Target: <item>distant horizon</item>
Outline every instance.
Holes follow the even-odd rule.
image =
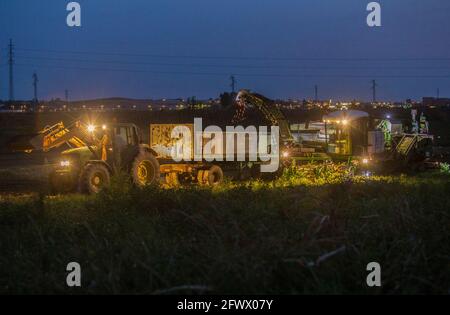
[[[68,103],[75,102],[98,101],[107,100],[115,100],[140,101],[164,101],[162,100],[172,101],[179,100],[186,101],[188,98],[195,97],[197,101],[201,101],[216,100],[220,99],[220,95],[215,97],[199,98],[194,96],[182,97],[178,97],[146,98],[126,97],[122,96],[104,97],[98,98],[76,99],[70,99],[67,101],[62,97],[57,97],[53,99],[38,99],[38,102],[49,102],[53,101],[70,102]],[[415,102],[421,102],[425,98],[430,98],[437,99],[437,96],[424,96],[419,99],[414,99],[408,98],[401,100],[384,100],[380,99],[375,102],[380,103],[398,103],[405,102],[408,100]],[[283,101],[309,101],[313,102],[316,100],[309,98],[273,98],[274,101],[278,100]],[[353,99],[331,99],[331,101],[334,102],[351,102],[356,101],[362,103],[373,103],[369,100]],[[33,99],[17,99],[12,102],[33,102]],[[330,99],[320,99],[319,98],[318,102],[326,102],[330,100]],[[450,97],[440,96],[439,99],[450,99]],[[4,100],[0,99],[0,102],[5,103],[11,102],[8,100]]]
[[[127,95],[137,99],[185,98],[195,96],[199,99],[208,99],[231,89],[233,75],[236,89],[247,88],[273,99],[314,99],[317,85],[319,98],[345,101],[356,99],[366,102],[372,101],[372,80],[376,80],[376,98],[381,101],[414,99],[419,100],[424,96],[435,96],[450,97],[450,43],[447,39],[450,35],[450,0],[410,0],[380,1],[382,8],[382,27],[367,27],[367,1],[355,0],[340,1],[332,0],[246,0],[211,1],[207,0],[135,0],[131,2],[120,0],[79,0],[82,10],[81,27],[69,27],[66,23],[68,1],[42,0],[5,0],[0,3],[0,99],[9,100],[9,39],[13,40],[14,99],[33,99],[33,73],[37,74],[38,99],[64,98],[66,89],[73,100],[99,99],[115,95]]]
[[[74,102],[111,100],[118,99],[122,100],[139,101],[160,101],[165,100],[169,101],[180,100],[186,101],[189,97],[181,98],[170,98],[166,97],[158,98],[145,98],[123,97],[104,97],[100,98],[74,99],[66,101],[70,103]],[[398,103],[405,102],[409,100],[416,102],[421,102],[425,98],[429,98],[438,99],[434,96],[424,96],[419,99],[413,99],[407,98],[403,100],[386,100],[378,99],[375,103]],[[354,102],[354,101],[362,103],[373,103],[369,100],[351,99],[320,99],[316,102],[327,102],[331,100],[333,102]],[[309,98],[274,98],[273,101],[279,100],[282,101],[309,101],[313,102],[316,100]],[[53,99],[39,99],[38,102],[49,102],[56,101],[67,102],[62,98],[55,98]],[[221,98],[219,97],[196,98],[197,101],[217,100]],[[33,102],[33,99],[16,99],[11,102],[32,102]],[[0,102],[5,103],[10,102],[10,100],[4,100],[0,99]],[[439,99],[450,99],[449,97],[440,96]]]

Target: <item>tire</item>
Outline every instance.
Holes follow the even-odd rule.
[[[131,173],[134,184],[139,187],[143,187],[158,184],[160,180],[160,166],[158,161],[152,153],[146,152],[142,152],[135,158],[132,164]]]
[[[99,164],[88,164],[84,168],[80,177],[80,181],[79,186],[82,193],[92,194],[96,194],[106,187],[110,186],[110,173],[108,169],[105,165]]]
[[[207,172],[207,184],[210,186],[215,186],[219,185],[223,182],[224,176],[222,169],[219,166],[215,165],[214,164]]]

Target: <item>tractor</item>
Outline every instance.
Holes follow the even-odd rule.
[[[50,186],[53,192],[64,192],[77,191],[89,194],[95,194],[110,184],[111,176],[121,171],[126,172],[130,175],[134,184],[139,187],[157,184],[160,178],[160,167],[154,151],[147,145],[142,143],[137,126],[128,123],[96,126],[78,121],[67,127],[61,122],[46,128],[33,137],[29,142],[31,146],[24,150],[29,153],[35,150],[41,150],[45,152],[58,148],[67,144],[70,148],[61,152],[61,159],[56,165],[49,178]]]

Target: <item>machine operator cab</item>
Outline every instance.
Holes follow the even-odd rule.
[[[129,164],[132,160],[139,152],[139,148],[140,140],[138,128],[133,124],[118,123],[110,125],[103,125],[101,129],[97,127],[98,133],[96,136],[102,144],[101,152],[102,160],[107,161],[110,165],[114,165],[119,168]]]
[[[332,112],[324,116],[323,119],[325,126],[326,152],[334,159],[341,160],[355,159],[359,160],[363,163],[367,163],[374,155],[384,152],[384,136],[382,132],[371,128],[369,115],[367,112],[356,110],[344,110]]]

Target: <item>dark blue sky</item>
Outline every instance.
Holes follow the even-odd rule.
[[[423,96],[435,96],[438,87],[442,96],[450,96],[450,0],[382,0],[382,28],[369,28],[366,24],[366,6],[370,0],[122,0],[79,0],[82,7],[82,28],[69,28],[66,24],[66,0],[0,0],[0,44],[1,50],[0,71],[0,99],[8,99],[6,52],[9,38],[13,38],[16,47],[15,90],[16,99],[30,99],[32,95],[31,77],[34,70],[39,74],[39,98],[64,97],[64,89],[70,89],[70,99],[120,96],[140,98],[215,97],[222,91],[229,90],[229,75],[236,74],[238,88],[250,88],[271,97],[296,98],[311,98],[314,94],[314,85],[319,84],[319,97],[326,99],[371,99],[370,81],[377,78],[379,98],[387,100],[419,99]]]

